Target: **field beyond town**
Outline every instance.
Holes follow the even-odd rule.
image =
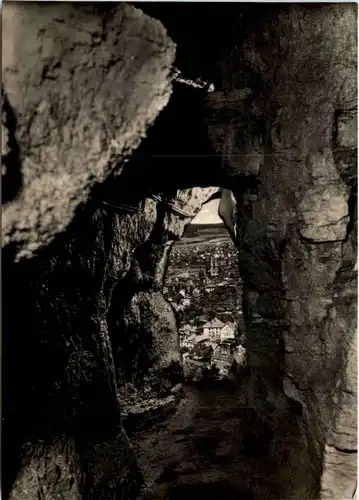
[[[183,236],[179,242],[177,242],[177,245],[190,245],[209,244],[218,243],[226,241],[230,239],[229,233],[223,224],[190,224],[187,228]]]

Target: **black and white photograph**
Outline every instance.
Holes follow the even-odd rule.
[[[201,2],[170,1],[138,2],[2,1],[2,158],[1,499],[17,500],[357,500],[357,367],[358,303],[357,176],[358,2]]]

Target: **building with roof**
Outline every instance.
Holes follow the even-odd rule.
[[[209,338],[214,341],[220,341],[221,337],[221,331],[224,326],[225,326],[223,322],[222,322],[216,318],[215,317],[212,321],[208,322],[203,325],[203,334],[207,334]]]
[[[228,340],[235,340],[236,325],[233,323],[226,323],[222,328],[220,332],[220,338],[221,342]]]
[[[229,343],[225,342],[218,345],[214,350],[211,360],[211,364],[215,365],[218,368],[221,375],[227,374],[233,363],[234,357],[234,348]]]
[[[235,340],[236,330],[236,324],[230,322],[224,323],[215,317],[212,321],[208,322],[203,325],[203,334],[208,335],[209,339],[216,342],[233,341]]]

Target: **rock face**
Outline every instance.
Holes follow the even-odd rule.
[[[350,5],[304,8],[298,5],[272,10],[260,20],[249,22],[223,68],[222,92],[209,94],[208,107],[213,111],[208,131],[216,148],[228,158],[227,170],[235,177],[236,172],[254,173],[261,183],[257,188],[239,193],[234,180],[236,202],[236,232],[233,236],[239,249],[240,267],[244,280],[244,297],[252,383],[249,388],[250,398],[260,413],[265,414],[272,408],[272,426],[280,434],[280,419],[288,412],[295,414],[298,427],[298,442],[305,443],[307,456],[301,465],[288,462],[289,474],[296,485],[283,490],[284,498],[318,498],[321,489],[323,498],[352,498],[356,487],[356,388],[355,381],[356,295],[356,170],[357,155],[356,89],[355,76],[357,43],[355,34],[356,8]],[[232,116],[231,123],[223,123],[221,116]],[[283,471],[283,483],[288,475]]]
[[[15,4],[3,6],[3,113],[2,134],[6,139],[3,162],[3,240],[4,286],[8,291],[4,306],[4,378],[11,381],[3,392],[3,418],[5,466],[3,487],[5,495],[13,499],[52,498],[137,498],[141,481],[127,438],[122,428],[113,359],[106,318],[113,287],[130,269],[133,249],[148,238],[157,219],[155,202],[149,200],[135,221],[107,212],[94,189],[114,170],[121,171],[124,159],[136,147],[170,96],[169,72],[174,58],[174,45],[161,24],[132,7],[122,4],[109,10],[72,4]],[[127,239],[121,240],[121,231],[126,231]]]
[[[238,248],[242,277],[250,375],[245,394],[234,398],[234,406],[251,407],[242,434],[232,444],[225,441],[221,456],[239,446],[252,450],[252,442],[261,442],[260,453],[276,481],[259,490],[249,480],[245,492],[248,498],[314,499],[319,498],[351,498],[355,492],[356,430],[356,229],[356,11],[354,5],[264,7],[260,16],[249,9],[240,18],[231,53],[221,54],[221,90],[210,94],[202,114],[194,115],[193,102],[186,96],[173,111],[170,104],[159,117],[165,116],[156,144],[139,148],[139,157],[123,164],[170,97],[169,70],[174,58],[174,46],[161,24],[132,7],[121,5],[109,10],[85,6],[17,3],[4,6],[3,107],[3,287],[3,377],[4,495],[13,499],[77,499],[139,499],[143,478],[136,457],[123,425],[131,416],[176,407],[182,375],[175,316],[161,291],[170,249],[205,201],[220,187],[224,188],[219,211]],[[235,459],[229,493],[235,498],[241,493]],[[181,116],[189,118],[187,135],[179,136]],[[184,159],[174,147],[190,145],[190,158]],[[260,480],[261,464],[255,455],[251,462]],[[167,142],[165,132],[172,123],[176,126]],[[163,153],[150,161],[145,160],[148,153]],[[242,429],[235,418],[228,428]],[[191,415],[184,411],[184,422],[191,422]],[[222,417],[227,408],[215,410]],[[242,469],[249,478],[251,469]]]
[[[8,151],[4,160],[6,173],[3,183],[10,198],[3,209],[3,243],[12,249],[18,259],[31,256],[36,250],[50,243],[54,236],[64,231],[72,221],[77,208],[87,201],[94,186],[104,181],[111,171],[138,146],[148,127],[167,103],[170,95],[169,73],[174,57],[174,45],[159,22],[143,15],[141,11],[124,4],[114,7],[109,11],[91,6],[84,7],[76,4],[29,4],[16,3],[5,5],[3,11],[3,83],[5,94],[5,108]]]

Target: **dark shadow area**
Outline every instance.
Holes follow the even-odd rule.
[[[196,500],[202,496],[210,500],[220,500],[224,497],[229,500],[253,500],[254,498],[250,490],[237,488],[230,483],[225,481],[219,481],[208,484],[203,484],[183,485],[176,487],[170,488],[168,498],[172,500],[177,500],[185,498],[189,500]]]
[[[217,90],[221,90],[220,85],[222,78],[221,59],[232,50],[234,45],[240,45],[241,39],[245,37],[247,33],[252,33],[262,29],[262,25],[270,23],[271,19],[275,19],[278,11],[284,7],[279,4],[263,3],[252,4],[248,3],[239,4],[224,2],[216,2],[207,4],[205,10],[200,2],[193,2],[189,3],[181,2],[174,4],[170,2],[153,3],[143,2],[139,3],[131,2],[135,6],[142,9],[147,15],[159,19],[167,29],[169,35],[177,45],[176,58],[175,64],[186,74],[193,78],[200,76],[213,82]]]
[[[8,203],[14,198],[15,198],[22,188],[22,179],[21,166],[20,149],[17,141],[15,135],[17,124],[16,116],[5,92],[2,89],[2,112],[5,117],[4,124],[8,135],[6,148],[7,152],[2,158],[2,168],[4,173],[2,173],[2,204]],[[1,145],[4,149],[4,144]]]
[[[141,199],[152,194],[164,193],[171,198],[177,190],[196,186],[201,187],[214,186],[229,187],[232,182],[228,177],[221,155],[216,154],[208,137],[203,115],[203,101],[205,94],[200,90],[177,84],[168,105],[157,118],[155,123],[149,130],[147,136],[125,166],[120,176],[109,179],[103,187],[103,196],[114,199],[128,200],[135,204],[139,203]]]

